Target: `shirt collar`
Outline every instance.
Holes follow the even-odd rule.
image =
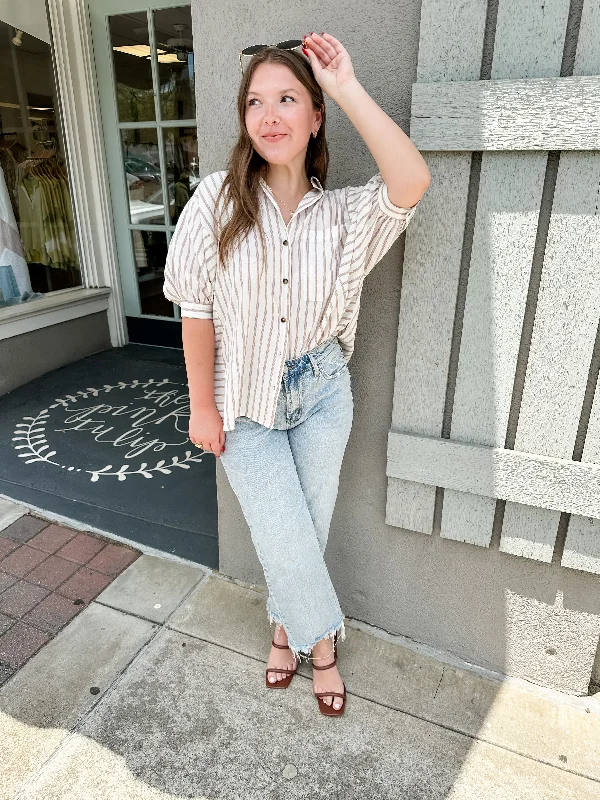
[[[319,180],[316,176],[311,176],[310,180],[312,185],[319,193],[323,193],[324,190]],[[265,189],[270,189],[270,188],[262,176],[260,176],[260,183]]]

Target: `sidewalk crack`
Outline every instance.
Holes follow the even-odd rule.
[[[442,673],[437,687],[436,688],[433,699],[434,701],[436,697],[441,684],[444,676],[445,671],[445,667],[446,666],[442,665]]]

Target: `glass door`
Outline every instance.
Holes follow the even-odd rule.
[[[89,3],[117,245],[130,342],[182,347],[179,308],[166,299],[162,292],[165,259],[169,241],[182,210],[200,181],[199,174],[194,85],[195,78],[190,5],[162,0],[141,4],[125,0],[105,0],[101,3]]]

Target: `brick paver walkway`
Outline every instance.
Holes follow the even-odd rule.
[[[81,532],[27,514],[0,532],[0,686],[88,604],[128,566],[141,555],[140,551],[93,534]]]

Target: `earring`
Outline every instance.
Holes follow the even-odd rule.
[[[313,132],[313,137],[316,138],[317,138],[318,130],[317,132]]]

